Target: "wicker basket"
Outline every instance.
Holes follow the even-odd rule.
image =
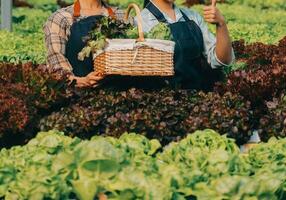
[[[127,39],[112,39],[106,42],[110,44],[118,42],[119,40],[123,40],[125,44],[132,44],[130,49],[110,50],[107,46],[102,53],[98,55],[94,55],[94,63],[95,71],[105,75],[118,75],[141,76],[170,76],[174,75],[174,69],[173,60],[174,50],[170,51],[165,51],[163,47],[163,49],[154,48],[154,46],[147,44],[158,43],[164,46],[165,44],[167,48],[174,48],[174,43],[173,41],[149,39],[145,40],[143,31],[142,26],[142,19],[139,7],[135,4],[131,3],[128,7],[125,17],[125,20],[128,20],[131,9],[135,9],[138,21],[138,25],[139,37],[137,40]]]

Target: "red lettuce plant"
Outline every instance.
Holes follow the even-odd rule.
[[[8,137],[12,134],[17,135],[21,134],[26,135],[31,135],[36,132],[36,126],[40,117],[49,114],[52,110],[56,109],[58,105],[68,102],[72,94],[71,90],[68,90],[68,86],[67,77],[62,74],[51,73],[44,65],[34,65],[30,63],[14,65],[13,64],[1,63],[0,66],[0,95],[1,99],[0,124],[0,137]]]
[[[249,45],[245,46],[242,40],[234,43],[234,46],[238,59],[246,62],[247,66],[247,70],[240,70],[234,71],[228,75],[226,83],[221,83],[216,86],[215,90],[221,94],[226,92],[230,92],[238,94],[242,96],[247,100],[251,101],[253,107],[258,108],[256,107],[264,106],[264,102],[270,100],[274,97],[279,95],[286,87],[286,37],[279,42],[279,45],[267,45],[260,43],[256,43]]]
[[[267,104],[268,110],[266,114],[260,119],[259,128],[260,135],[264,138],[262,139],[266,141],[271,137],[273,136],[280,137],[286,137],[286,96],[284,92],[279,98],[275,98],[271,101],[268,101]]]
[[[246,141],[250,134],[252,118],[252,113],[249,102],[245,102],[242,97],[228,93],[222,96],[214,93],[198,93],[193,91],[181,90],[173,91],[175,90],[165,89],[153,91],[147,91],[136,89],[131,89],[127,91],[122,91],[100,90],[94,91],[85,96],[81,97],[77,103],[52,114],[42,119],[40,125],[41,130],[57,129],[65,132],[69,134],[87,138],[95,134],[104,134],[118,137],[125,132],[132,132],[141,133],[150,138],[156,138],[165,144],[171,141],[180,139],[188,133],[198,129],[212,128],[223,134],[226,134],[239,140],[238,142]]]

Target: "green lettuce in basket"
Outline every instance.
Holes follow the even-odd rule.
[[[106,39],[110,38],[111,39],[137,39],[139,36],[137,27],[132,25],[130,22],[125,22],[121,20],[110,17],[103,17],[97,22],[92,30],[87,37],[83,38],[86,43],[86,45],[78,55],[78,60],[83,60],[88,57],[89,57],[91,53],[98,53],[104,49],[106,43]],[[150,30],[152,31],[145,34],[145,38],[159,39],[164,40],[172,40],[171,32],[168,26],[164,23],[160,23]]]

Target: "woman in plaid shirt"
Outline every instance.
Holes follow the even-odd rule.
[[[59,10],[50,16],[44,27],[46,48],[48,49],[47,64],[50,69],[71,74],[70,75],[70,80],[76,80],[78,87],[84,87],[96,85],[97,82],[103,78],[94,72],[93,73],[92,57],[88,58],[83,61],[79,61],[77,58],[79,53],[85,45],[82,39],[85,36],[90,32],[95,22],[102,16],[114,16],[123,19],[124,13],[123,11],[117,9],[111,8],[101,0],[76,0],[73,5]]]

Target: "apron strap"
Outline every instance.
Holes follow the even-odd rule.
[[[74,4],[74,10],[73,17],[76,18],[80,16],[80,11],[81,9],[79,0],[76,0]]]
[[[115,13],[111,7],[107,7],[106,10],[107,8],[108,14],[109,16],[115,19],[116,17]]]
[[[76,0],[74,4],[74,11],[73,15],[74,19],[78,17],[80,17],[80,9],[81,11],[80,1],[78,0]],[[112,17],[113,18],[115,18],[115,14],[112,8],[107,6],[106,8],[108,12],[108,15]]]
[[[145,8],[149,10],[156,18],[159,22],[166,23],[168,23],[162,12],[150,1],[146,6]],[[184,19],[184,20],[188,22],[189,21],[191,21],[187,15],[180,9],[180,13],[181,12]]]
[[[168,23],[168,22],[161,11],[150,1],[147,5],[146,8],[147,9],[155,16],[158,21],[164,23]]]
[[[182,9],[180,9],[180,13],[181,12],[183,17],[186,22],[187,22],[191,21],[188,16],[184,13]]]

